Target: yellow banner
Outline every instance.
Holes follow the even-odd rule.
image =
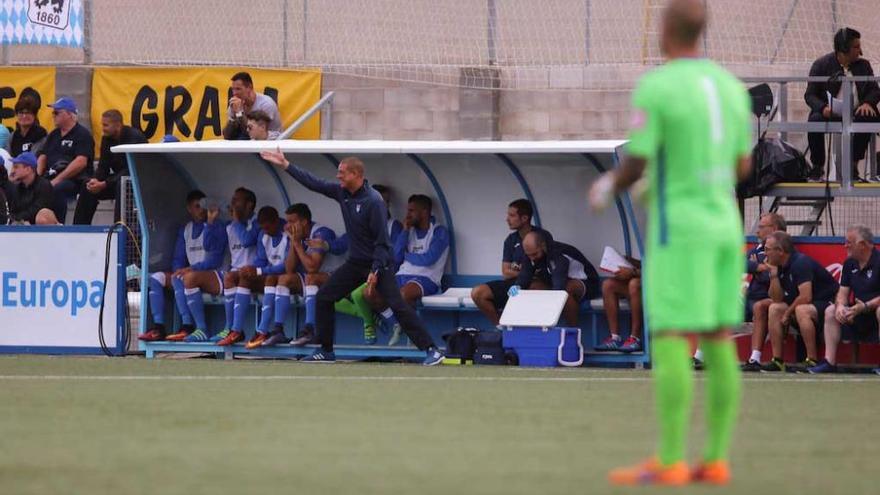
[[[282,129],[287,127],[320,99],[321,85],[321,73],[317,70],[280,70],[246,69],[229,67],[191,68],[111,68],[103,67],[94,69],[92,88],[91,116],[96,145],[101,141],[101,114],[108,109],[117,109],[123,114],[125,123],[144,132],[150,142],[159,142],[165,134],[173,134],[183,141],[222,139],[222,129],[226,122],[232,75],[244,69],[252,76],[256,92],[266,94],[276,100],[282,120]],[[319,113],[317,113],[295,133],[294,137],[301,139],[320,139]]]
[[[7,127],[14,129],[15,125],[15,116],[14,107],[20,96],[24,93],[29,93],[35,96],[40,104],[40,109],[37,116],[41,125],[50,131],[54,128],[51,112],[52,110],[47,105],[53,103],[55,99],[55,80],[56,72],[55,68],[31,67],[0,67],[0,122]]]

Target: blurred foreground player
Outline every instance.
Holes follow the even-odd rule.
[[[742,323],[744,307],[740,296],[743,233],[733,192],[738,174],[743,177],[750,167],[750,102],[741,82],[718,65],[699,56],[699,40],[708,16],[702,0],[672,0],[664,11],[661,44],[667,63],[643,77],[633,95],[633,113],[627,159],[620,168],[603,175],[592,185],[589,196],[592,207],[599,209],[609,206],[617,192],[626,190],[645,173],[647,182],[648,240],[644,268],[645,308],[653,336],[653,365],[660,435],[657,455],[642,464],[612,471],[608,477],[613,484],[635,485],[640,484],[681,485],[696,481],[725,485],[729,480],[728,452],[739,403],[741,377],[730,329]],[[707,439],[701,462],[693,471],[685,461],[686,437],[694,383],[688,338],[697,334],[705,359]]]

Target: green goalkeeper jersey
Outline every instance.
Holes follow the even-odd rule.
[[[646,174],[649,182],[647,201],[649,219],[648,246],[664,245],[672,241],[684,242],[705,235],[742,239],[742,229],[734,197],[737,159],[749,153],[751,147],[750,100],[742,83],[723,68],[708,59],[676,59],[646,74],[641,80],[632,97],[633,112],[627,153],[648,160]]]

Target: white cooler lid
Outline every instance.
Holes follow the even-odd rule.
[[[500,324],[504,326],[516,326],[549,327],[556,325],[562,312],[568,295],[566,291],[548,290],[521,290],[518,295],[509,298],[500,319]]]

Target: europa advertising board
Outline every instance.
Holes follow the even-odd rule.
[[[105,256],[108,227],[1,227],[0,233],[0,278],[0,352],[92,353],[99,352],[98,320],[102,297],[104,301],[103,325],[105,341],[108,347],[116,349],[124,320],[120,315],[124,298],[124,274],[122,264],[126,260],[119,247],[125,245],[124,238],[114,234],[109,251],[109,259]],[[105,288],[104,279],[105,262],[110,264]]]

